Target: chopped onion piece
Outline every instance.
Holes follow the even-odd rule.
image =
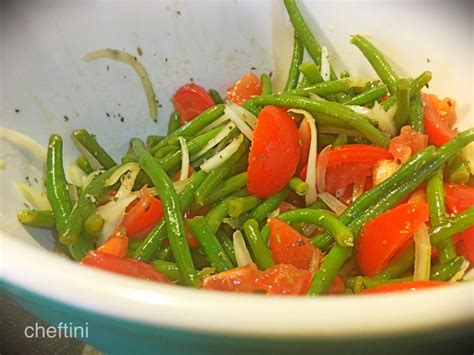
[[[15,182],[15,187],[22,195],[35,209],[42,210],[51,210],[51,206],[49,202],[45,193],[41,191],[35,190],[31,185]]]
[[[280,213],[280,208],[277,208],[268,215],[267,219],[269,219],[277,217]]]
[[[222,222],[225,224],[229,225],[234,230],[239,228],[241,224],[239,217],[225,217],[227,218],[223,218]]]
[[[69,196],[71,200],[73,203],[77,202],[79,197],[78,192],[78,188],[77,186],[72,184],[68,184],[68,188]]]
[[[248,250],[242,234],[240,230],[236,230],[233,234],[233,242],[234,248],[237,264],[240,267],[242,267],[250,264],[253,263],[252,259]]]
[[[354,201],[364,193],[364,190],[367,178],[365,177],[360,177],[355,180],[353,190],[352,197],[352,201]]]
[[[200,135],[204,133],[208,132],[213,129],[228,121],[229,119],[229,117],[228,116],[224,114],[214,121],[205,127],[200,131],[199,131],[197,135]]]
[[[14,130],[2,127],[0,127],[0,138],[7,140],[24,148],[41,161],[46,162],[47,149],[29,136]]]
[[[228,145],[221,151],[209,159],[204,162],[200,167],[202,171],[208,172],[215,168],[219,166],[232,156],[238,149],[242,143],[244,138],[242,134],[237,137]]]
[[[224,110],[225,113],[229,118],[244,135],[251,141],[253,140],[253,131],[247,124],[234,109],[230,105],[226,105],[225,109]]]
[[[467,164],[471,175],[474,175],[474,141],[463,148],[462,151],[464,158]]]
[[[392,107],[386,112],[376,100],[372,109],[366,107],[353,105],[347,106],[355,112],[364,115],[377,122],[381,131],[388,134],[393,137],[397,132],[393,119],[396,109],[396,105],[392,105]]]
[[[137,165],[130,168],[129,171],[122,175],[121,180],[121,185],[116,194],[115,197],[118,198],[129,195],[131,193],[135,183],[135,181],[140,171],[140,168],[138,164]]]
[[[242,119],[253,129],[255,128],[257,119],[255,115],[243,107],[229,101],[228,105],[238,114],[239,114]]]
[[[328,81],[330,78],[330,71],[329,54],[327,49],[324,45],[321,49],[321,70],[320,68],[321,75],[324,81]]]
[[[328,162],[330,149],[333,147],[330,145],[328,145],[320,152],[317,164],[316,171],[316,181],[317,189],[320,194],[324,192],[325,192],[325,181]]]
[[[187,144],[185,138],[181,137],[178,137],[178,138],[181,148],[182,157],[181,160],[181,169],[180,174],[179,181],[182,181],[187,179],[189,175],[189,153]]]
[[[426,224],[422,224],[419,228],[414,234],[415,252],[414,272],[413,277],[413,281],[418,281],[429,280],[430,276],[431,254],[431,246],[430,239],[428,231]]]
[[[217,135],[213,138],[199,151],[192,156],[192,160],[196,159],[204,154],[223,140],[227,137],[232,130],[236,127],[234,123],[232,122],[228,122]]]
[[[177,194],[180,194],[184,189],[189,182],[190,181],[190,177],[189,177],[184,180],[176,181],[175,181],[172,183],[175,190]],[[157,190],[153,191],[156,192],[156,191]]]
[[[347,207],[346,205],[339,201],[336,197],[331,194],[327,192],[323,192],[318,195],[319,198],[334,212],[335,212],[338,216],[342,214]]]
[[[449,282],[454,283],[464,278],[466,271],[469,267],[470,264],[468,260],[464,259],[463,263],[458,271],[453,275],[449,281]]]
[[[148,74],[143,65],[138,61],[136,57],[124,51],[113,49],[102,49],[100,50],[92,51],[83,56],[82,60],[88,62],[99,59],[109,59],[130,65],[134,70],[138,76],[142,84],[147,98],[150,116],[155,122],[157,119],[157,108],[155,91],[154,90]]]
[[[359,77],[350,77],[352,87],[364,87],[366,86],[368,82],[372,81],[373,80],[367,77],[357,76]]]
[[[308,189],[305,195],[305,202],[307,206],[317,201],[316,180],[316,173],[317,165],[316,167],[317,151],[317,131],[314,117],[308,112],[304,110],[298,109],[290,109],[289,112],[300,114],[304,115],[304,116],[308,123],[310,128],[311,137],[310,142],[310,147],[308,156],[306,177],[305,181],[308,187]]]
[[[73,162],[70,162],[67,169],[66,170],[65,174],[68,182],[73,185],[80,187],[82,187],[85,179],[86,179],[87,175],[83,170],[79,168],[79,167],[75,161],[71,161]]]
[[[106,187],[111,186],[118,182],[118,181],[126,172],[131,171],[136,169],[140,169],[138,163],[134,162],[131,162],[124,164],[115,170],[115,172],[106,180],[104,184]]]
[[[474,281],[474,269],[472,269],[465,273],[465,274],[463,278],[464,281]]]

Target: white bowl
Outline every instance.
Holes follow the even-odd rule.
[[[171,108],[169,99],[176,88],[192,79],[202,86],[221,90],[255,66],[258,73],[274,71],[276,83],[283,81],[291,50],[292,30],[281,3],[269,1],[69,1],[54,3],[46,1],[5,3],[0,14],[2,87],[1,108],[2,125],[28,134],[45,146],[50,133],[57,132],[66,137],[75,128],[89,128],[115,157],[120,157],[132,136],[142,137],[164,131]],[[48,233],[24,229],[16,220],[16,212],[22,208],[22,199],[14,188],[14,181],[24,182],[25,176],[42,179],[41,162],[2,138],[0,156],[7,168],[0,170],[1,202],[0,210],[2,286],[22,303],[50,322],[90,320],[89,341],[107,350],[156,349],[177,351],[186,345],[197,351],[206,351],[226,346],[226,350],[272,349],[283,344],[309,349],[315,344],[331,349],[351,345],[355,351],[368,338],[385,346],[396,338],[399,345],[407,341],[430,342],[431,333],[465,334],[462,330],[474,321],[472,283],[464,283],[445,288],[386,296],[352,297],[279,298],[206,292],[151,283],[85,268],[48,251],[54,245]],[[304,1],[301,7],[316,36],[329,49],[332,62],[338,71],[349,70],[352,75],[375,75],[357,49],[349,44],[350,34],[364,33],[388,56],[401,76],[415,76],[425,69],[434,72],[429,92],[457,99],[460,128],[472,127],[474,54],[472,8],[470,2],[378,1]],[[159,109],[160,120],[156,124],[149,118],[145,96],[136,75],[126,66],[108,61],[98,61],[88,64],[79,60],[87,51],[103,48],[117,48],[136,53],[138,46],[144,51],[139,58],[147,69],[163,108]],[[66,139],[66,161],[76,154]],[[106,117],[106,112],[112,115],[120,113],[126,121]]]

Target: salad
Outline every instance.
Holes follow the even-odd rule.
[[[45,186],[46,196],[24,185],[19,188],[33,207],[18,212],[18,220],[26,226],[52,229],[60,247],[73,259],[83,265],[156,282],[213,290],[281,295],[306,295],[382,293],[445,286],[473,278],[474,242],[474,128],[459,133],[454,127],[456,120],[456,101],[423,92],[433,75],[427,70],[412,78],[401,78],[374,44],[362,35],[352,35],[351,40],[374,69],[379,78],[352,77],[347,71],[337,73],[331,64],[327,48],[319,44],[298,8],[296,0],[283,0],[294,29],[294,45],[285,88],[279,92],[273,91],[271,74],[248,73],[227,88],[225,98],[192,82],[179,88],[171,99],[175,109],[170,118],[167,135],[149,135],[146,139],[132,138],[128,149],[119,163],[105,151],[94,134],[83,129],[73,131],[71,137],[81,155],[65,167],[63,160],[63,138],[57,134],[51,135],[47,149]],[[142,82],[152,119],[157,119],[156,96],[145,69],[135,56],[120,50],[104,49],[85,54],[84,61],[110,59],[132,66]]]

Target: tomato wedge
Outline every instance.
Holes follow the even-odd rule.
[[[427,203],[404,203],[380,215],[374,219],[366,223],[363,229],[357,245],[357,260],[363,274],[367,276],[373,276],[382,270],[396,254],[413,236],[415,231],[425,222],[429,220],[429,212]]]
[[[343,279],[340,275],[336,275],[326,292],[326,294],[331,295],[336,295],[345,294],[345,284]]]
[[[307,238],[291,227],[286,223],[277,218],[273,218],[268,221],[270,229],[269,243],[273,259],[275,263],[291,264],[301,269],[307,270],[311,268],[316,268],[323,256],[321,252],[311,244]]]
[[[429,138],[429,142],[437,146],[442,146],[456,136],[457,133],[451,128],[451,122],[452,118],[445,118],[437,109],[438,102],[439,100],[436,96],[423,94],[423,98],[424,108],[423,107],[424,115],[424,121],[425,131]]]
[[[87,255],[82,259],[81,264],[101,269],[120,274],[137,278],[154,281],[165,283],[171,283],[167,277],[158,271],[152,266],[148,264],[131,259],[125,259],[118,256],[105,253],[98,251],[89,251]]]
[[[420,133],[411,127],[412,126],[407,125],[402,127],[399,135],[391,139],[390,142],[389,150],[392,154],[396,162],[402,163],[406,162],[410,157],[427,146],[428,142],[428,136]]]
[[[226,90],[227,96],[229,100],[239,105],[243,103],[247,100],[253,97],[261,95],[262,87],[260,79],[255,74],[250,72],[245,75]]]
[[[260,198],[265,198],[281,190],[289,181],[295,173],[300,154],[300,146],[298,140],[298,134],[296,126],[294,122],[286,112],[274,106],[266,106],[259,114],[250,151],[248,162],[248,177],[247,188],[250,193]]]
[[[124,258],[128,250],[129,238],[125,235],[115,235],[120,233],[120,231],[113,235],[101,246],[96,251],[100,252],[113,255]]]
[[[124,217],[120,227],[125,229],[128,237],[133,238],[137,238],[142,237],[163,217],[164,213],[163,206],[160,200],[157,199],[150,195],[146,189],[142,189],[141,195],[139,201],[128,210]]]
[[[443,286],[448,286],[450,282],[440,281],[409,281],[407,282],[396,282],[391,284],[385,285],[369,288],[361,292],[363,294],[389,293],[404,291],[416,291],[422,289]]]
[[[310,147],[311,137],[310,125],[306,119],[303,119],[298,130],[298,135],[301,148],[299,162],[297,171],[300,171],[307,165],[308,161]]]
[[[306,293],[310,286],[312,276],[311,272],[305,270],[301,270],[292,265],[284,264],[278,264],[264,271],[258,270],[254,264],[248,266],[235,268],[206,278],[203,283],[203,289],[217,290],[222,291],[256,293],[262,293],[272,295],[301,295]]]
[[[207,109],[215,105],[212,99],[205,89],[193,83],[180,87],[175,94],[172,99],[175,109],[179,113],[181,126],[188,122]]]

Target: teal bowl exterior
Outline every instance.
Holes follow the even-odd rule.
[[[388,354],[414,353],[419,354],[469,354],[474,348],[474,324],[465,324],[457,327],[401,336],[369,337],[327,339],[321,338],[310,339],[260,338],[256,337],[226,336],[161,327],[108,316],[52,300],[6,282],[2,281],[1,287],[11,299],[50,325],[57,326],[61,323],[68,323],[87,326],[87,337],[77,338],[106,353],[149,354],[277,354],[365,354],[369,353]]]

